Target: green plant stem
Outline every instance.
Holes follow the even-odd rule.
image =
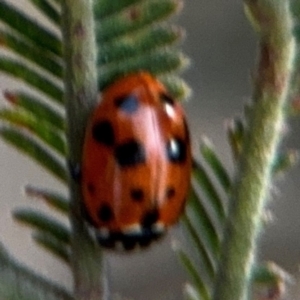
[[[82,147],[87,120],[90,113],[96,104],[97,98],[96,47],[95,41],[92,0],[65,0],[63,3],[63,27],[64,53],[66,64],[65,84],[66,88],[66,104],[67,120],[69,153],[68,157],[70,165],[74,167],[81,166]],[[102,267],[102,253],[90,237],[83,222],[80,211],[81,196],[80,181],[70,178],[71,208],[71,213],[70,218],[73,232],[72,243],[72,263],[74,279],[74,294],[76,300],[94,300],[105,299],[104,295]]]
[[[251,272],[255,261],[257,241],[261,227],[261,219],[265,205],[269,195],[269,190],[271,183],[272,166],[276,157],[276,152],[283,132],[285,105],[287,104],[288,94],[295,52],[295,42],[292,35],[292,18],[289,8],[289,1],[283,0],[245,0],[246,8],[252,22],[259,34],[259,55],[258,68],[255,76],[252,112],[248,124],[248,132],[244,141],[240,167],[229,212],[227,228],[224,237],[219,269],[213,296],[213,300],[242,300],[249,299],[249,287]]]

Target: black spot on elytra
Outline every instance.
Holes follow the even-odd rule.
[[[111,221],[114,217],[113,211],[112,211],[111,207],[107,204],[102,204],[99,209],[98,212],[98,216],[99,220],[103,222],[107,222]]]
[[[92,128],[92,134],[94,139],[98,142],[103,144],[107,146],[113,146],[115,138],[112,124],[108,121],[104,121],[99,121],[94,124]]]
[[[115,157],[119,165],[123,167],[129,167],[134,166],[138,164],[145,163],[146,160],[145,156],[145,152],[143,147],[138,141],[134,140],[130,140],[117,146],[115,150]]]
[[[139,103],[137,96],[133,94],[129,94],[129,95],[122,96],[115,99],[115,105],[121,110],[125,112],[130,114],[135,112],[138,109]]]
[[[172,187],[168,187],[166,190],[165,195],[167,199],[170,199],[174,197],[175,195],[175,188],[171,186]]]
[[[142,189],[140,188],[133,188],[130,192],[131,197],[133,201],[138,202],[142,202],[144,199],[144,193]]]
[[[141,225],[145,228],[149,228],[150,227],[155,223],[156,223],[159,217],[159,212],[157,208],[153,208],[145,213],[141,221]]]
[[[174,104],[174,99],[169,95],[165,93],[162,93],[158,96],[160,97],[160,101],[163,103],[165,103],[169,104],[173,106]]]
[[[185,162],[187,154],[187,150],[186,143],[185,141],[179,138],[173,138],[169,140],[167,144],[167,156],[170,161],[174,163],[180,163]]]

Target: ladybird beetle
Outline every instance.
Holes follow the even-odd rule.
[[[163,234],[165,229],[176,222],[183,211],[190,183],[191,163],[191,149],[188,130],[182,107],[174,101],[162,84],[145,71],[122,78],[103,91],[102,100],[93,113],[87,127],[83,150],[82,169],[82,183],[83,205],[87,220],[95,229],[97,239],[103,247],[115,248],[119,243],[126,251],[138,246],[146,246]]]

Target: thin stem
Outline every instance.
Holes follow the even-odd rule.
[[[68,131],[69,160],[70,166],[76,167],[81,165],[82,147],[87,119],[91,111],[96,104],[98,91],[97,84],[96,59],[96,47],[94,30],[93,9],[93,0],[65,0],[63,3],[63,29],[64,53],[66,64],[65,78],[66,96],[66,107]],[[71,214],[70,219],[73,231],[72,244],[72,263],[74,279],[74,291],[75,299],[80,300],[94,300],[105,299],[104,290],[102,268],[102,254],[100,250],[89,236],[81,218],[80,207],[81,199],[80,182],[70,178],[71,208]]]
[[[244,142],[240,168],[229,213],[228,222],[221,254],[219,270],[214,291],[213,300],[244,300],[249,298],[249,287],[251,271],[255,261],[257,242],[261,226],[261,218],[269,193],[271,182],[272,167],[281,138],[284,121],[284,111],[287,100],[295,52],[295,42],[292,35],[292,18],[289,8],[289,1],[283,0],[245,0],[246,8],[260,36],[259,47],[259,60],[254,89],[252,113],[249,123],[249,130]]]

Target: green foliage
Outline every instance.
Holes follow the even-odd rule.
[[[70,244],[70,233],[68,228],[59,221],[53,218],[41,213],[31,209],[23,208],[25,209],[18,209],[13,212],[13,215],[15,219],[22,223],[33,227],[34,228],[52,235],[59,239],[61,243]]]
[[[179,11],[182,5],[181,1],[173,0],[129,1],[116,2],[109,3],[105,1],[96,1],[95,5],[96,21],[96,34],[98,46],[99,84],[100,89],[104,88],[119,77],[129,73],[133,73],[142,70],[146,70],[159,77],[168,87],[173,96],[181,99],[186,97],[189,91],[186,85],[176,74],[188,65],[188,60],[181,52],[176,49],[176,45],[182,37],[182,30],[176,26],[166,23],[165,19]]]
[[[51,253],[59,259],[63,261],[67,264],[67,267],[71,262],[70,251],[70,247],[66,245],[63,244],[61,240],[57,239],[56,236],[43,232],[37,231],[35,232],[34,232],[32,236],[34,241],[40,246]]]
[[[15,111],[10,109],[3,109],[0,113],[0,118],[3,122],[16,125],[27,130],[38,138],[42,141],[53,150],[59,154],[63,156],[66,152],[66,148],[65,141],[60,132],[59,132],[54,128],[50,126],[48,122],[45,122],[41,119],[39,120],[30,113],[24,110],[19,110]]]
[[[62,52],[61,43],[58,37],[52,32],[39,24],[27,15],[21,11],[5,1],[1,1],[0,6],[0,17],[1,21],[5,23],[7,29],[14,29],[17,34],[22,37],[29,41],[35,45],[35,47],[44,49],[45,52],[49,52],[58,57],[61,57]]]
[[[197,294],[201,295],[201,299],[205,300],[209,300],[210,298],[209,292],[206,285],[205,284],[195,265],[188,255],[185,252],[178,250],[178,254],[180,259],[184,265],[191,277],[194,285],[194,290],[197,291]]]
[[[30,185],[25,186],[25,192],[27,196],[36,198],[40,199],[44,201],[52,208],[66,215],[69,213],[69,205],[70,205],[69,201],[65,196],[60,193],[38,188]]]
[[[0,110],[0,135],[2,139],[24,153],[67,187],[69,177],[66,160],[82,146],[76,134],[70,139],[71,132],[82,132],[86,124],[81,122],[90,111],[74,111],[75,100],[88,100],[75,93],[74,98],[70,98],[72,88],[79,93],[86,70],[80,70],[80,66],[86,66],[90,58],[81,53],[71,52],[80,48],[80,26],[73,28],[66,28],[71,24],[62,18],[61,0],[27,0],[46,18],[53,24],[49,28],[6,1],[2,0],[0,4],[0,49],[5,50],[0,53],[0,71],[21,81],[28,89],[33,88],[38,96],[33,96],[31,92],[7,91],[3,93],[7,106]],[[186,98],[189,92],[185,83],[178,74],[188,65],[188,60],[177,47],[183,36],[183,30],[171,24],[168,19],[182,8],[181,0],[96,0],[94,8],[96,49],[90,53],[97,53],[97,81],[100,92],[118,78],[130,73],[141,71],[147,71],[160,78],[178,100]],[[232,195],[234,183],[209,141],[205,139],[200,149],[201,159],[193,161],[193,182],[188,206],[183,221],[194,253],[176,247],[177,254],[190,275],[192,284],[187,284],[184,291],[186,298],[192,300],[210,300],[220,258],[223,230],[227,216],[229,199]],[[94,264],[93,255],[88,255],[86,265],[86,250],[95,247],[73,222],[70,229],[65,223],[68,214],[74,219],[73,206],[70,214],[70,206],[75,200],[70,201],[64,194],[39,187],[27,186],[25,190],[28,196],[42,199],[49,207],[62,213],[63,221],[58,220],[47,214],[27,208],[17,209],[12,213],[15,219],[33,230],[32,238],[35,242],[69,266],[76,256],[78,268],[85,272]],[[73,299],[69,294],[14,262],[0,244],[0,298],[11,299]],[[243,146],[250,126],[240,119],[235,119],[229,124],[227,132],[234,162],[239,162],[244,152]],[[272,176],[280,174],[296,162],[297,156],[295,150],[278,154],[272,165]],[[96,285],[96,291],[88,291],[99,299],[102,287],[97,286],[99,272],[91,272],[85,277],[87,282],[80,282],[82,290],[86,293],[86,286]],[[80,192],[68,185],[70,194],[76,198],[80,199]],[[73,74],[70,65],[74,64],[74,57],[83,64],[77,64],[77,73]],[[73,233],[81,252],[71,243]],[[85,21],[90,24],[89,20],[82,20],[86,16],[79,13],[77,21]],[[245,110],[247,116],[253,113],[251,106]],[[69,140],[75,141],[76,145],[70,144],[66,147]],[[77,298],[88,300],[85,294]],[[72,42],[67,47],[66,37]],[[95,36],[89,36],[91,45]],[[77,0],[73,0],[72,5],[78,5]],[[295,11],[300,8],[295,5]]]
[[[31,2],[43,13],[45,17],[46,17],[54,23],[54,24],[59,25],[61,20],[61,16],[58,10],[52,3],[47,0],[28,0]]]
[[[12,58],[4,57],[0,57],[0,70],[6,73],[11,76],[15,77],[25,82],[30,86],[35,88],[49,97],[56,102],[61,103],[63,98],[63,91],[59,85],[45,75],[35,70],[30,66],[22,62],[18,62],[18,61]]]
[[[22,92],[4,92],[4,96],[7,101],[14,106],[13,111],[23,110],[30,114],[32,118],[36,118],[37,120],[41,120],[45,123],[54,128],[58,132],[63,133],[65,129],[65,122],[63,114],[58,111],[45,102],[40,100],[29,94]],[[63,108],[60,106],[61,110]]]
[[[211,144],[208,139],[204,139],[202,140],[201,149],[201,154],[206,163],[210,168],[214,175],[225,192],[229,193],[232,187],[232,181],[228,174],[227,170],[225,168],[222,163],[217,156]]]
[[[0,71],[20,81],[28,87],[27,91],[5,90],[3,95],[7,105],[0,110],[0,137],[35,161],[50,174],[67,186],[68,181],[67,158],[68,154],[67,143],[68,137],[66,133],[67,126],[66,115],[74,115],[74,126],[78,126],[76,120],[76,112],[65,112],[66,82],[71,73],[65,60],[72,51],[75,46],[71,46],[70,52],[63,56],[64,34],[73,34],[72,29],[63,27],[68,23],[63,23],[61,1],[35,0],[28,0],[42,15],[52,23],[51,29],[32,16],[4,0],[0,3],[0,20],[3,25],[0,30],[0,53]],[[126,0],[122,1],[112,0],[95,1],[94,13],[96,24],[96,36],[98,49],[94,49],[98,54],[97,66],[99,87],[100,91],[119,77],[126,74],[143,70],[158,76],[169,88],[171,93],[180,100],[188,95],[188,87],[177,74],[187,65],[187,58],[179,51],[177,46],[183,35],[182,29],[170,24],[167,19],[178,12],[181,7],[181,0]],[[69,226],[45,213],[27,208],[14,209],[13,215],[16,221],[32,228],[33,232],[32,237],[35,242],[69,266],[75,251],[71,242],[71,233]],[[64,195],[55,191],[28,185],[25,189],[26,195],[42,200],[51,208],[61,212],[64,219],[69,213],[70,200]],[[33,299],[37,299],[23,292],[21,281],[19,290],[16,295],[5,294],[4,299]],[[57,299],[72,299],[67,293],[60,295],[60,287],[52,286]],[[49,291],[49,296],[44,295],[38,299],[51,299],[52,295]],[[4,260],[11,268],[11,259],[6,256]],[[32,271],[26,269],[23,273],[33,277]],[[39,284],[37,279],[32,285],[34,291]],[[2,298],[5,287],[0,289],[0,298]],[[19,265],[15,264],[16,272],[22,269]],[[87,248],[82,238],[82,249]],[[36,93],[32,94],[30,88],[34,89]],[[45,288],[41,279],[41,289]],[[63,78],[65,68],[67,77]],[[4,262],[0,261],[1,270]],[[10,280],[5,283],[10,287]]]
[[[47,148],[37,141],[35,139],[16,127],[7,127],[3,126],[0,129],[0,135],[4,140],[23,152],[37,162],[42,166],[49,172],[64,183],[66,183],[67,179],[67,174],[66,169],[64,164],[51,153]]]
[[[226,169],[216,154],[211,143],[206,139],[204,139],[200,150],[203,163],[194,160],[193,168],[194,180],[185,214],[182,220],[188,234],[189,248],[194,249],[189,256],[187,250],[177,250],[178,255],[187,271],[191,275],[192,283],[185,291],[186,295],[186,299],[211,299],[212,285],[215,280],[222,238],[222,232],[224,225],[227,212],[227,205],[232,183],[229,175]]]
[[[182,249],[177,246],[175,250],[191,279],[192,283],[187,285],[184,291],[185,299],[198,300],[211,299],[212,289],[216,278],[218,261],[219,261],[224,225],[227,214],[227,209],[232,193],[233,181],[226,168],[218,157],[212,144],[207,138],[203,138],[200,151],[201,157],[201,162],[194,160],[193,169],[194,179],[193,184],[185,214],[182,219],[182,221],[188,234],[189,244],[189,249]],[[279,283],[283,283],[285,280],[283,276],[273,264],[259,265],[254,269],[252,276],[252,280],[254,288],[262,288],[267,286],[271,289],[276,288]],[[243,120],[237,118],[232,120],[228,129],[228,140],[233,160],[238,161],[243,149],[243,142],[245,138],[247,130]],[[298,160],[298,152],[294,150],[286,150],[278,153],[273,166],[273,176],[277,176],[285,172],[295,165]],[[191,254],[190,248],[193,250]]]
[[[43,278],[40,274],[36,274],[13,259],[6,251],[1,243],[0,244],[0,283],[0,288],[1,298],[7,300],[46,300],[70,300],[74,299],[66,290],[49,281],[49,279]]]
[[[6,31],[4,30],[0,30],[0,45],[4,48],[6,48],[15,53],[25,58],[32,63],[37,65],[49,72],[56,77],[61,78],[63,71],[62,65],[57,59],[57,57],[50,52],[45,51],[45,49],[36,45],[32,45],[31,41],[26,39],[22,36],[15,33]]]

